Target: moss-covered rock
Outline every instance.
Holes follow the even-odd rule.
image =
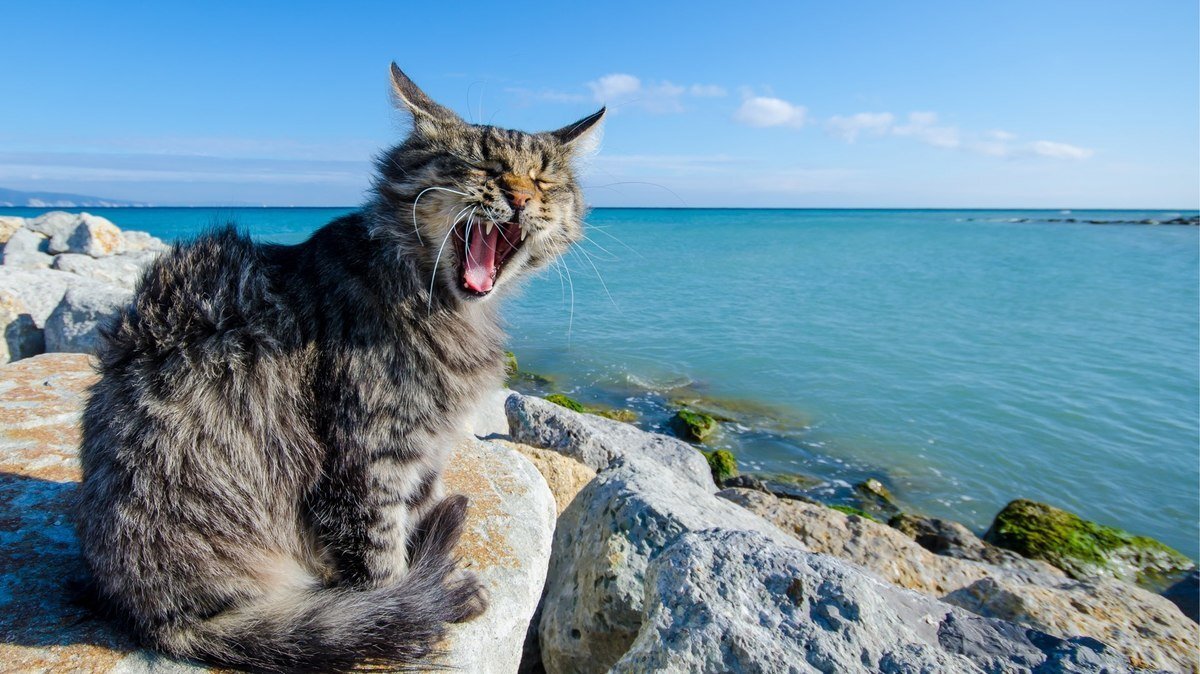
[[[863,509],[878,514],[885,520],[890,517],[901,512],[890,491],[881,481],[875,478],[870,478],[855,485],[854,490]]]
[[[1113,578],[1153,586],[1195,568],[1195,564],[1184,555],[1151,538],[1133,535],[1122,530],[1085,520],[1070,512],[1036,501],[1018,499],[1008,504],[996,517],[983,540],[1028,557],[1045,561],[1080,579]]]
[[[627,423],[632,423],[638,420],[638,414],[632,410],[611,408],[590,408],[589,411],[594,414],[610,419]]]
[[[708,462],[714,481],[717,485],[721,485],[728,479],[737,476],[738,473],[736,457],[729,450],[720,449],[712,451],[703,452]]]
[[[717,427],[717,419],[707,414],[686,409],[682,409],[677,411],[671,420],[671,427],[678,436],[688,441],[702,442],[712,435]]]
[[[582,413],[586,413],[587,409],[584,405],[564,394],[557,393],[548,395],[544,398],[548,401],[576,412]]]
[[[588,406],[564,394],[556,393],[545,396],[545,400],[576,412],[593,414],[618,421],[629,423],[636,421],[638,417],[637,413],[631,410]]]
[[[827,506],[832,509],[850,516],[856,516],[875,522],[881,522],[875,516],[861,509],[849,505],[836,504]]]
[[[517,374],[519,370],[519,366],[517,358],[512,351],[506,351],[504,355],[504,363],[506,375],[511,377]]]

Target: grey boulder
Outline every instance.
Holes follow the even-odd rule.
[[[849,565],[754,532],[711,530],[684,534],[652,561],[647,571],[642,626],[633,644],[611,671],[617,674],[649,672],[753,672],[840,673],[899,672],[1026,673],[1115,673],[1132,671],[1124,659],[1092,638],[1061,639],[1030,629],[973,615],[924,596],[889,585]]]
[[[21,228],[13,232],[4,246],[3,263],[6,267],[29,269],[48,268],[52,261],[52,257],[47,253],[49,241],[42,235],[27,228]]]
[[[46,350],[53,352],[93,353],[97,345],[100,328],[115,317],[132,298],[132,293],[126,289],[105,284],[94,283],[69,288],[58,306],[47,319],[45,327]]]
[[[105,283],[133,289],[145,270],[157,258],[157,253],[151,252],[115,255],[97,258],[88,255],[75,253],[66,253],[55,256],[52,266],[53,269],[71,273]]]
[[[505,405],[509,428],[513,441],[537,447],[551,449],[576,459],[599,472],[621,457],[642,457],[660,464],[709,493],[715,493],[716,489],[707,462],[701,453],[683,441],[664,435],[642,431],[629,424],[589,414],[575,412],[540,398],[514,393],[508,397]]]
[[[0,343],[0,363],[5,363],[36,355],[44,351],[44,333],[35,323],[27,307],[18,295],[10,290],[0,288],[0,329],[3,333]]]
[[[683,532],[717,527],[755,531],[765,538],[800,548],[800,544],[777,527],[743,509],[712,495],[708,489],[676,477],[671,468],[641,456],[619,457],[580,492],[561,515],[555,536],[540,624],[540,643],[544,667],[553,674],[604,672],[621,658],[642,627],[645,573],[652,557]]]
[[[59,232],[50,237],[49,253],[74,253],[85,254],[96,258],[125,252],[125,241],[120,230],[111,222],[104,218],[86,213],[78,215],[78,224],[68,233]]]

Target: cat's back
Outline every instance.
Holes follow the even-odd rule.
[[[195,364],[221,360],[233,365],[259,351],[287,348],[296,342],[294,313],[282,291],[288,280],[264,248],[230,225],[211,231],[190,242],[178,245],[155,261],[144,274],[131,303],[103,335],[99,351],[102,372],[132,359],[157,361],[174,355]]]

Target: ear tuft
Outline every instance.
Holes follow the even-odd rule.
[[[550,133],[560,142],[575,151],[584,154],[594,150],[599,146],[601,123],[606,113],[606,107],[602,107],[600,110],[574,123],[559,129]]]
[[[411,80],[393,61],[390,66],[393,92],[398,102],[412,114],[419,129],[423,122],[444,123],[452,123],[461,121],[452,111],[436,103]]]

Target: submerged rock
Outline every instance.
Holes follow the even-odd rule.
[[[1115,673],[1132,671],[1123,658],[1092,638],[1060,639],[1034,630],[976,616],[924,596],[879,583],[875,578],[839,561],[763,535],[745,531],[709,530],[684,534],[653,560],[647,569],[640,630],[632,645],[611,670],[615,674],[656,672],[963,672]]]
[[[1163,596],[1176,605],[1183,613],[1194,621],[1200,622],[1200,570],[1193,570],[1180,580],[1164,591]]]
[[[1086,636],[1098,639],[1130,658],[1137,667],[1155,667],[1195,673],[1194,654],[1199,646],[1196,626],[1163,597],[1129,584],[1118,582],[1080,582],[1058,575],[997,567],[979,562],[935,555],[899,531],[861,517],[848,516],[825,507],[776,498],[756,491],[732,489],[717,494],[749,509],[785,529],[813,552],[829,554],[867,569],[885,581],[938,598],[984,616],[1022,624],[1062,637]]]
[[[669,422],[672,429],[678,436],[686,440],[697,442],[702,442],[712,435],[717,429],[717,420],[709,414],[684,409],[677,411]]]
[[[1157,580],[1182,574],[1196,568],[1194,562],[1182,554],[1149,537],[1136,536],[1122,530],[1085,520],[1072,513],[1046,504],[1019,498],[1008,504],[995,518],[984,538],[987,542],[1016,552],[1026,557],[1043,560],[1080,579],[1111,578],[1132,582],[1153,584]]]
[[[19,672],[202,672],[206,670],[138,649],[126,633],[73,603],[68,584],[86,574],[69,514],[78,476],[79,415],[87,388],[95,379],[89,357],[78,354],[45,354],[0,367],[0,506],[0,533],[6,544],[0,547],[0,631],[6,636],[0,644],[0,670]],[[471,500],[466,531],[457,549],[465,566],[477,572],[490,593],[491,608],[473,622],[452,626],[443,647],[449,652],[439,664],[468,672],[503,673],[516,672],[526,631],[542,591],[556,515],[553,500],[544,480],[532,464],[511,448],[470,440],[458,448],[445,475],[447,491],[467,494]]]
[[[718,484],[723,484],[728,480],[734,477],[738,474],[738,466],[736,458],[730,451],[722,449],[712,451],[704,452],[703,453],[707,461],[715,483]]]

